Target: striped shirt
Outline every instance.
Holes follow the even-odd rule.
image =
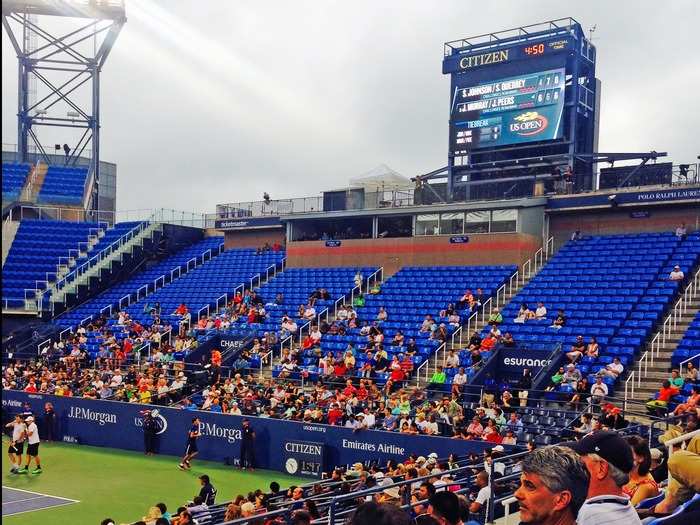
[[[627,497],[611,495],[602,495],[587,499],[583,504],[578,514],[577,521],[577,525],[641,525],[641,522],[634,508]]]

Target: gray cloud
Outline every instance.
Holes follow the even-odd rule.
[[[667,2],[609,1],[442,1],[273,2],[171,1],[127,1],[128,20],[107,63],[102,78],[102,158],[118,163],[118,208],[123,209],[161,207],[212,212],[216,203],[259,198],[265,190],[275,198],[313,195],[325,189],[343,186],[349,179],[383,162],[409,177],[446,164],[449,79],[440,73],[443,41],[571,15],[587,27],[598,25],[593,39],[598,49],[598,76],[603,82],[600,151],[667,150],[676,162],[691,161],[699,154],[697,136],[699,114],[695,93],[700,82],[700,63],[695,35],[698,10],[695,0]],[[5,108],[16,108],[16,59],[3,35],[2,101]],[[3,143],[16,143],[16,122],[13,110],[2,112]]]

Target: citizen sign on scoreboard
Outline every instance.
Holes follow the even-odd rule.
[[[565,94],[565,70],[561,68],[508,77],[474,85],[458,85],[453,94],[451,109],[451,151],[469,151],[474,149],[562,138],[562,118]]]

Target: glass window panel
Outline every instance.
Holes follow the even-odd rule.
[[[464,212],[459,212],[457,213],[443,213],[440,217],[440,234],[462,234],[464,225]]]
[[[488,233],[489,229],[490,211],[477,211],[475,212],[467,212],[466,216],[465,233]]]
[[[504,210],[494,210],[492,213],[492,217],[491,232],[517,232],[517,210],[513,209],[506,209]]]
[[[439,218],[438,214],[428,214],[424,215],[418,215],[416,218],[416,235],[434,235],[438,234]]]

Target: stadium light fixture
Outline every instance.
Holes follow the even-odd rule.
[[[71,112],[67,112],[66,116],[73,118],[77,118],[80,116],[79,113],[72,111]]]
[[[45,115],[48,113],[47,110],[43,109],[39,109],[35,110],[35,116],[40,116]]]

